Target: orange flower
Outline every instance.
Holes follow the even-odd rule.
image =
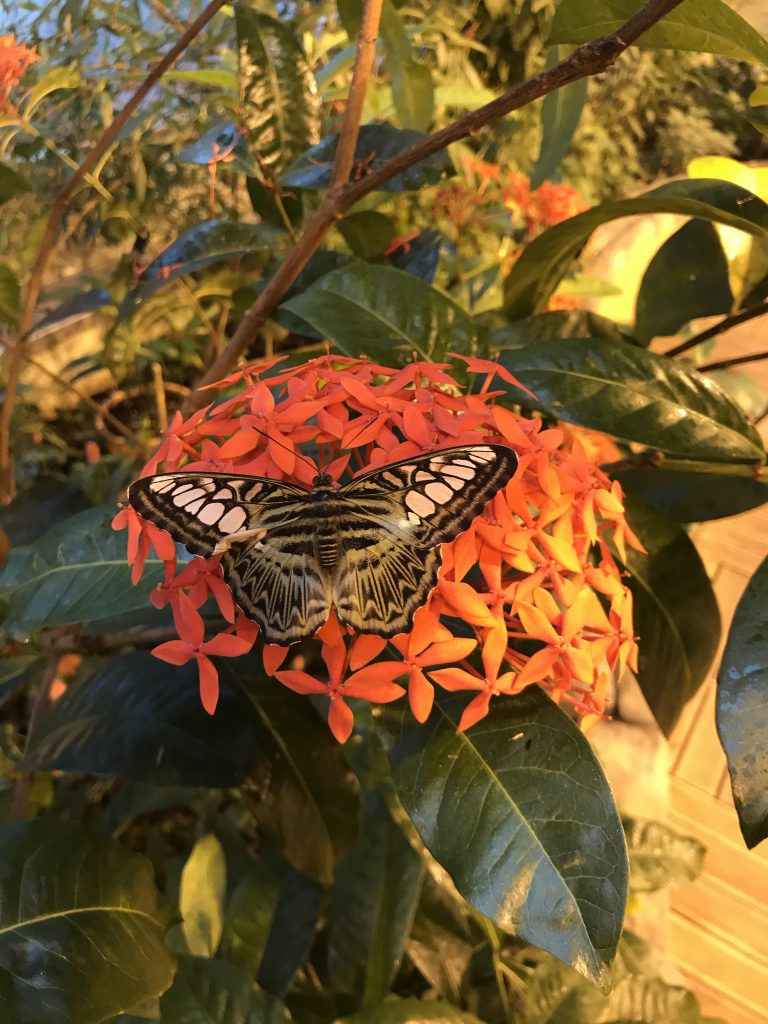
[[[0,36],[0,110],[6,105],[12,88],[21,78],[29,66],[39,59],[34,47],[27,47],[17,42],[14,35]]]
[[[310,485],[316,463],[301,447],[311,440],[313,454],[334,480],[411,455],[479,441],[506,442],[517,451],[520,464],[516,476],[493,498],[471,528],[443,547],[439,583],[406,632],[391,640],[342,630],[334,613],[317,634],[317,656],[298,659],[290,647],[267,645],[262,653],[265,671],[295,692],[327,696],[329,727],[342,743],[351,734],[354,722],[349,697],[387,703],[406,693],[396,680],[407,677],[410,707],[417,720],[426,721],[432,706],[435,686],[472,693],[459,727],[465,729],[487,713],[492,696],[515,694],[529,684],[543,685],[556,700],[568,700],[583,719],[602,713],[606,682],[612,672],[637,663],[630,595],[608,545],[640,547],[625,520],[620,486],[597,467],[595,445],[587,446],[573,428],[549,428],[498,405],[493,380],[508,373],[492,361],[459,357],[483,382],[478,393],[463,394],[446,364],[415,362],[399,370],[328,354],[298,366],[280,368],[274,360],[239,371],[220,385],[241,390],[185,421],[177,417],[142,475],[184,468],[263,475]],[[151,546],[166,565],[165,581],[155,590],[155,603],[171,604],[180,639],[160,646],[155,653],[176,663],[196,659],[205,707],[214,707],[218,675],[210,656],[236,656],[251,648],[259,629],[243,615],[207,642],[198,608],[213,595],[225,622],[233,622],[235,607],[221,576],[217,558],[190,560],[176,575],[176,548],[166,533],[139,518],[132,509],[124,509],[115,517],[114,528],[128,528],[129,557],[137,580]]]

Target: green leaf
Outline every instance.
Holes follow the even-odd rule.
[[[241,152],[246,152],[245,136],[236,123],[226,122],[214,125],[201,136],[181,149],[175,159],[180,163],[188,163],[206,166],[216,160],[217,156],[223,153],[228,153],[233,156],[240,156]]]
[[[355,261],[327,274],[281,307],[299,316],[336,345],[345,355],[362,356],[402,365],[410,360],[414,351],[423,359],[440,360],[448,350],[469,354],[475,351],[477,342],[473,320],[463,309],[442,293],[412,275],[393,268]]]
[[[421,1000],[416,998],[400,999],[394,997],[376,1007],[372,1007],[350,1016],[342,1018],[334,1024],[391,1024],[421,1024],[428,1021],[434,1024],[482,1024],[475,1016],[459,1009],[446,1002],[425,999]]]
[[[234,965],[225,961],[190,957],[180,957],[174,984],[161,999],[161,1015],[160,1024],[252,1024],[253,1019],[250,1015],[251,1001],[251,983],[246,975]]]
[[[18,321],[20,313],[20,288],[18,280],[11,268],[4,264],[0,264],[0,324],[15,325]]]
[[[391,73],[393,102],[402,128],[426,132],[431,125],[434,111],[434,90],[430,68],[415,59],[410,40],[392,0],[383,0],[380,27],[380,35],[386,54],[388,66]]]
[[[16,549],[0,577],[0,585],[10,603],[10,611],[2,627],[7,634],[21,639],[44,627],[78,624],[88,633],[107,623],[114,624],[123,616],[150,609],[149,596],[151,590],[163,577],[162,563],[154,557],[147,560],[141,582],[134,587],[131,582],[131,569],[126,560],[126,534],[111,530],[110,522],[115,512],[114,506],[103,506],[83,511],[54,527],[28,548]]]
[[[0,887],[0,1008],[4,1020],[18,1024],[93,1024],[128,1010],[167,989],[173,976],[173,961],[163,941],[166,921],[159,909],[152,868],[148,859],[131,853],[111,839],[86,832],[82,827],[40,819],[0,827],[0,858],[4,867]]]
[[[417,236],[405,243],[389,256],[390,264],[396,268],[407,272],[431,284],[435,278],[440,259],[440,251],[443,237],[437,230],[427,229],[419,232]]]
[[[648,342],[654,337],[675,334],[681,326],[694,318],[730,312],[734,300],[729,283],[728,265],[717,231],[709,222],[694,218],[676,232],[657,251],[643,276],[637,298],[635,336]]]
[[[761,480],[715,473],[699,472],[695,463],[691,463],[689,470],[658,468],[639,468],[624,470],[611,474],[621,483],[624,490],[650,504],[672,518],[684,523],[704,521],[735,515],[768,502],[768,484]]]
[[[736,609],[718,675],[717,696],[717,729],[727,758],[734,798],[743,837],[748,847],[752,848],[768,836],[768,763],[764,755],[768,741],[768,634],[765,611],[768,606],[768,558],[761,563],[750,581]]]
[[[463,734],[455,733],[466,697],[440,698],[429,721],[421,727],[407,714],[390,709],[379,719],[399,796],[428,850],[449,873],[462,896],[504,930],[547,950],[602,987],[608,983],[609,968],[621,931],[628,872],[623,834],[608,783],[587,741],[574,722],[535,686],[515,697],[495,701],[488,716]]]
[[[243,783],[258,753],[258,743],[249,722],[245,703],[227,686],[222,686],[215,716],[208,715],[200,704],[198,674],[194,661],[182,667],[170,666],[145,651],[119,655],[78,684],[72,686],[44,713],[31,737],[22,766],[24,770],[81,772],[99,775],[116,775],[159,786],[230,787]]]
[[[634,892],[649,892],[695,880],[702,872],[706,849],[697,839],[681,835],[660,822],[625,818],[624,825],[630,864],[630,889]]]
[[[260,11],[256,2],[244,0],[235,7],[239,52],[239,67],[241,123],[248,133],[248,145],[258,152],[261,162],[278,172],[318,139],[318,112],[317,87],[294,29],[289,22],[274,18]]]
[[[255,711],[255,733],[261,756],[255,770],[254,785],[260,797],[253,810],[260,824],[289,863],[296,869],[325,884],[330,883],[336,863],[356,832],[359,800],[357,785],[338,744],[306,700],[278,686],[264,674],[260,659],[254,657],[223,661],[218,665],[223,678],[245,698]]]
[[[0,702],[5,700],[25,684],[29,678],[35,674],[44,664],[44,659],[35,655],[4,658],[0,661]]]
[[[544,232],[528,245],[505,281],[504,302],[505,310],[512,320],[541,311],[594,230],[604,223],[624,216],[664,212],[675,213],[717,222],[738,228],[762,239],[768,239],[768,205],[752,193],[729,182],[702,178],[669,182],[636,197],[604,203],[564,221]]]
[[[27,179],[14,169],[4,164],[0,164],[0,205],[10,199],[24,192],[31,190],[31,186]]]
[[[683,0],[683,2],[642,35],[635,45],[645,48],[660,48],[715,53],[743,60],[768,64],[768,42],[722,0]],[[579,4],[562,3],[557,8],[550,35],[550,42],[566,43],[580,43],[614,32],[639,10],[635,0],[583,0]]]
[[[252,977],[256,976],[265,950],[282,885],[286,875],[287,868],[285,864],[274,857],[263,855],[252,865],[239,881],[227,906],[222,939],[222,954]]]
[[[541,313],[505,324],[492,330],[491,341],[495,349],[523,348],[534,343],[583,338],[605,338],[611,340],[635,343],[635,339],[625,333],[621,327],[607,318],[585,310],[576,309],[572,310],[555,310]]]
[[[748,99],[748,104],[744,111],[745,115],[752,125],[764,135],[768,135],[768,86],[758,86],[750,95]]]
[[[684,457],[764,462],[765,454],[758,433],[731,399],[712,381],[703,377],[693,367],[621,342],[592,339],[556,341],[501,353],[501,363],[537,396],[535,402],[517,388],[509,388],[516,401],[557,418]]]
[[[55,91],[62,90],[77,89],[81,83],[81,75],[80,70],[76,65],[53,67],[44,74],[27,95],[24,107],[24,114],[26,118],[30,118],[34,110],[44,98]]]
[[[36,323],[30,335],[36,339],[51,331],[73,325],[89,316],[96,311],[112,304],[112,298],[109,292],[103,288],[94,288],[86,291],[76,292],[48,313]]]
[[[226,889],[226,858],[221,844],[214,834],[208,834],[196,842],[182,870],[179,895],[179,909],[182,916],[182,930],[187,947],[192,955],[199,957],[213,957],[218,949],[223,930],[224,911],[223,906]]]
[[[377,256],[388,246],[395,234],[395,225],[391,218],[374,210],[362,210],[348,215],[338,222],[337,226],[352,252],[357,256],[365,259]]]
[[[530,188],[535,189],[545,180],[554,178],[564,158],[567,154],[578,126],[587,96],[587,78],[582,78],[550,93],[544,98],[541,108],[541,120],[542,132],[539,153],[530,175]],[[546,66],[551,67],[570,54],[570,46],[549,46]]]
[[[352,177],[355,181],[376,169],[392,157],[408,149],[425,138],[423,133],[406,129],[398,129],[386,123],[365,125],[361,127],[355,151],[355,164]],[[329,185],[339,137],[335,134],[327,137],[297,158],[281,178],[281,184],[292,187],[321,190]],[[381,185],[380,191],[407,191],[437,184],[447,176],[456,173],[451,160],[446,150],[440,150],[401,172]]]
[[[639,638],[639,665],[638,680],[653,714],[666,736],[670,734],[684,706],[705,679],[717,649],[720,635],[720,618],[716,598],[702,561],[693,543],[678,523],[637,499],[625,496],[629,524],[645,547],[647,554],[628,549],[626,565],[631,574],[630,587],[634,596],[634,627]]]
[[[282,887],[258,973],[258,983],[266,991],[276,996],[284,996],[295,973],[307,960],[318,923],[324,892],[321,886],[304,875],[292,869],[288,869]]]
[[[163,77],[163,81],[191,82],[198,84],[211,86],[229,92],[236,92],[238,87],[238,79],[231,71],[223,69],[215,69],[199,68],[188,70],[174,70],[166,71]]]
[[[391,817],[381,791],[376,790],[368,798],[364,807],[359,834],[339,863],[331,896],[331,911],[328,941],[328,968],[330,985],[335,992],[353,993],[363,1007],[374,1007],[386,997],[401,961],[404,942],[411,929],[420,887],[423,864]]]

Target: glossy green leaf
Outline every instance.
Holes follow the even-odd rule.
[[[223,931],[224,913],[224,898],[226,890],[226,860],[223,847],[215,835],[209,833],[195,843],[182,870],[179,893],[179,910],[182,917],[182,932],[189,952],[196,957],[213,957],[217,952]]]
[[[161,999],[161,1016],[159,1024],[251,1024],[251,983],[246,975],[234,965],[225,961],[198,958],[185,956],[180,958],[175,978],[172,986]]]
[[[702,843],[692,837],[681,835],[666,825],[656,821],[625,818],[624,825],[630,864],[630,889],[634,892],[650,892],[696,880],[703,868],[706,850]]]
[[[594,230],[602,224],[621,217],[665,212],[697,217],[738,228],[764,240],[768,238],[768,205],[752,193],[730,182],[702,178],[669,182],[633,198],[604,203],[564,221],[544,232],[528,245],[506,279],[504,294],[504,307],[511,319],[518,319],[542,310]]]
[[[15,325],[18,321],[20,310],[20,288],[18,280],[12,269],[4,264],[0,264],[0,324]]]
[[[514,400],[543,411],[551,416],[684,457],[763,462],[765,455],[759,435],[735,403],[711,381],[690,366],[625,343],[594,338],[557,341],[501,352],[501,363],[537,396],[535,402],[517,388],[509,387]]]
[[[738,477],[715,473],[698,472],[695,463],[691,463],[689,471],[661,468],[639,468],[624,470],[611,474],[620,481],[625,491],[652,505],[672,518],[684,523],[712,520],[735,515],[768,502],[768,483],[747,477]]]
[[[355,161],[352,178],[358,180],[390,159],[424,139],[423,133],[407,129],[399,129],[385,123],[362,125],[355,151]],[[338,142],[338,134],[327,137],[297,158],[281,178],[281,184],[293,187],[321,190],[329,185]],[[380,186],[381,191],[407,191],[437,184],[447,176],[456,173],[450,158],[445,150],[440,150],[391,178]]]
[[[124,777],[160,786],[231,787],[242,783],[258,754],[258,743],[248,719],[246,704],[226,685],[222,686],[215,716],[208,715],[200,704],[198,674],[194,661],[178,668],[161,661],[145,651],[117,656],[81,682],[72,686],[43,714],[32,737],[22,766],[27,770],[64,771]]]
[[[380,25],[380,35],[386,55],[387,64],[391,74],[393,102],[401,127],[423,132],[428,130],[432,122],[434,107],[434,90],[430,68],[416,60],[409,38],[393,0],[383,0]]]
[[[38,105],[45,97],[56,91],[75,89],[81,85],[81,73],[79,68],[74,65],[53,67],[46,71],[27,94],[24,106],[24,116],[30,118]]]
[[[491,341],[495,349],[520,348],[537,343],[561,340],[584,338],[606,338],[610,340],[623,341],[633,344],[635,340],[613,321],[600,315],[584,310],[556,310],[544,312],[496,327],[492,330]]]
[[[126,560],[126,534],[112,530],[110,524],[116,510],[111,506],[102,506],[79,513],[54,527],[28,548],[16,549],[0,577],[0,584],[11,607],[2,629],[11,636],[25,638],[39,628],[75,624],[92,633],[105,623],[113,624],[122,616],[150,609],[149,592],[163,577],[162,563],[154,557],[147,560],[141,582],[136,587],[131,584],[131,569]]]
[[[768,63],[768,42],[723,0],[682,0],[684,1],[642,35],[635,45],[646,48],[658,48],[716,53],[742,60]],[[639,10],[634,0],[581,0],[578,4],[562,3],[558,6],[550,35],[550,42],[579,43],[614,32]]]
[[[541,106],[541,139],[538,157],[530,175],[530,187],[535,190],[543,181],[554,178],[564,158],[567,154],[578,126],[587,96],[587,78],[581,78],[546,95]],[[551,67],[567,56],[571,48],[566,46],[550,46],[548,50],[547,66]]]
[[[389,257],[390,264],[396,268],[407,272],[431,284],[435,278],[440,259],[440,251],[443,237],[437,230],[427,229],[419,232],[417,236],[400,245]]]
[[[287,869],[286,865],[275,857],[263,855],[247,871],[239,881],[230,898],[225,914],[222,942],[222,954],[252,977],[256,976],[264,953]]]
[[[0,164],[0,205],[10,199],[24,192],[30,191],[31,186],[27,179],[15,169],[4,164]]]
[[[258,973],[258,983],[266,991],[276,996],[284,996],[295,972],[306,962],[319,921],[324,892],[322,886],[301,873],[289,868],[284,878]]]
[[[285,215],[293,226],[298,225],[302,219],[303,205],[302,193],[287,189],[276,192],[274,186],[267,186],[259,177],[249,176],[246,180],[247,190],[254,212],[263,220],[269,224],[285,230]],[[276,201],[278,193],[283,210],[281,210]]]
[[[729,282],[728,264],[717,232],[711,223],[694,218],[676,232],[657,250],[644,275],[637,295],[634,335],[648,342],[654,337],[675,334],[681,326],[694,318],[730,312],[734,300]]]
[[[406,999],[392,998],[376,1007],[372,1007],[347,1017],[342,1018],[335,1024],[422,1024],[427,1021],[436,1024],[481,1024],[477,1017],[445,1002],[435,1000],[410,998]]]
[[[94,1024],[118,1013],[127,1011],[167,988],[173,978],[173,961],[163,941],[166,919],[160,910],[150,861],[125,849],[112,840],[54,820],[37,820],[0,827],[0,859],[4,867],[0,884],[0,1015],[14,1024]]]
[[[359,834],[338,865],[331,897],[330,925],[328,939],[328,967],[330,984],[334,991],[354,994],[362,1006],[373,1008],[385,998],[401,961],[404,943],[413,923],[423,867],[422,858],[415,852],[391,817],[382,793],[377,790],[369,796],[364,807]]]
[[[501,928],[551,952],[603,988],[608,984],[609,968],[621,931],[628,873],[624,838],[609,786],[589,744],[574,722],[535,686],[520,695],[495,701],[488,716],[463,734],[455,733],[466,697],[441,698],[426,725],[420,726],[406,713],[388,709],[380,720],[398,794],[428,850],[450,875],[462,896]]]
[[[471,354],[476,346],[475,328],[471,317],[448,297],[412,275],[390,267],[372,265],[355,261],[322,277],[302,294],[284,303],[282,307],[304,319],[323,336],[331,340],[346,356],[364,356],[393,365],[409,362],[414,351],[423,359],[440,360],[448,350]]]
[[[348,215],[338,222],[337,226],[352,252],[357,256],[364,259],[378,256],[388,246],[395,234],[395,225],[391,218],[375,210],[362,210]]]
[[[740,601],[733,619],[718,676],[717,695],[717,725],[719,736],[727,757],[734,799],[744,840],[750,849],[768,836],[768,762],[764,756],[768,739],[768,630],[765,611],[768,606],[768,558],[755,572]]]
[[[278,172],[318,139],[318,111],[317,88],[294,28],[290,22],[274,18],[260,10],[258,3],[244,0],[235,7],[238,41],[241,119],[242,126],[247,130],[249,147],[257,151],[262,164]]]
[[[628,548],[627,567],[632,575],[629,584],[634,596],[634,629],[639,638],[639,665],[638,680],[653,714],[666,735],[670,734],[685,705],[705,679],[717,649],[720,635],[720,618],[716,598],[702,561],[692,541],[678,523],[637,499],[625,497],[629,523],[647,550],[644,554]]]
[[[357,785],[339,747],[324,723],[305,700],[281,687],[265,676],[258,658],[241,658],[230,663],[224,659],[219,666],[221,674],[248,702],[255,712],[253,727],[261,755],[253,773],[259,798],[253,809],[259,823],[288,862],[296,869],[323,883],[331,882],[336,863],[356,832],[359,798]]]
[[[105,288],[94,288],[81,292],[76,292],[48,313],[36,323],[31,333],[31,337],[38,338],[53,330],[58,330],[76,323],[86,318],[96,311],[112,304],[111,294]]]

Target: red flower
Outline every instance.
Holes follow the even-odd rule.
[[[27,47],[17,42],[14,35],[2,35],[0,39],[0,110],[6,105],[12,88],[21,78],[29,66],[39,59],[34,47]]]

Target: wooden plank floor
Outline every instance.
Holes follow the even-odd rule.
[[[694,526],[691,534],[712,578],[723,621],[723,640],[707,682],[689,703],[670,741],[671,768],[670,825],[683,833],[698,837],[708,849],[703,875],[696,882],[672,891],[668,952],[698,996],[705,1013],[722,1018],[730,1024],[768,1024],[768,841],[751,852],[744,845],[733,805],[724,754],[717,738],[714,715],[716,674],[733,612],[752,574],[768,553],[768,505],[741,515]],[[767,348],[768,325],[759,321],[760,331],[733,331],[719,342],[717,354],[730,355]],[[768,390],[768,364],[758,363],[752,375]]]

